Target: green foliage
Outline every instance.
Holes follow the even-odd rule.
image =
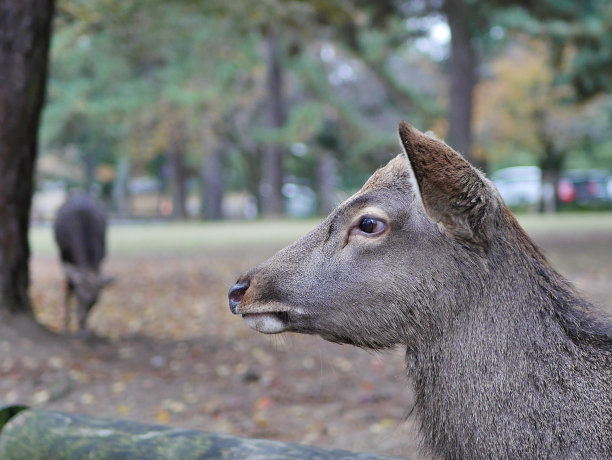
[[[312,182],[320,154],[331,152],[342,164],[341,185],[354,189],[375,168],[396,152],[395,123],[404,117],[423,129],[445,133],[446,86],[430,84],[442,78],[445,65],[415,51],[412,40],[427,35],[427,18],[442,21],[441,10],[430,2],[286,0],[245,1],[181,0],[175,2],[123,0],[59,0],[52,50],[50,83],[41,134],[42,151],[75,162],[113,165],[120,157],[129,157],[135,174],[162,174],[169,152],[178,147],[183,150],[188,171],[193,176],[208,153],[222,147],[226,188],[258,191],[263,153],[272,142],[290,150],[296,142],[307,146],[304,154],[286,156],[286,174]],[[562,123],[558,118],[556,143],[572,154],[568,164],[602,164],[610,160],[610,144],[606,137],[610,122],[605,103],[595,112],[584,108],[589,125],[573,123],[583,112],[574,105],[610,90],[612,79],[612,7],[605,0],[522,2],[465,0],[471,14],[475,47],[481,56],[483,73],[490,74],[478,90],[487,108],[476,110],[477,145],[497,166],[536,161],[543,145],[537,139],[535,118],[544,111],[556,115],[572,112]],[[272,31],[279,37],[288,106],[286,123],[279,129],[268,128],[264,41]],[[527,43],[527,47],[547,46],[534,60],[518,65],[512,64],[512,48]],[[331,84],[329,76],[340,63],[349,64],[356,77],[350,84]],[[336,57],[331,62],[321,59],[322,46],[332,46]],[[370,93],[376,87],[380,97],[364,105],[359,96]],[[411,71],[421,69],[426,90]],[[511,63],[501,74],[496,67],[503,60]],[[518,3],[530,8],[509,8]]]
[[[555,53],[552,64],[559,72],[556,78],[557,83],[570,83],[574,91],[573,97],[578,101],[584,101],[601,93],[609,93],[612,89],[612,27],[612,4],[606,0],[588,0],[580,2],[564,1],[560,2],[554,1],[540,2],[528,10],[518,8],[507,11],[500,19],[505,26],[514,30],[518,30],[548,42]]]
[[[207,17],[199,6],[192,2],[175,2],[171,5],[162,2],[104,1],[83,2],[67,0],[61,3],[52,50],[52,69],[42,135],[44,150],[65,150],[68,145],[75,146],[82,155],[91,154],[95,147],[104,151],[96,154],[97,162],[112,162],[114,157],[128,155],[141,167],[169,149],[175,126],[182,125],[186,131],[180,142],[191,145],[190,152],[202,151],[199,132],[207,130],[214,135],[218,124],[248,96],[248,90],[254,86],[254,78],[243,71],[255,67],[258,59],[251,39],[233,37],[226,24]],[[198,162],[198,154],[190,159]]]
[[[528,151],[537,161],[531,162],[549,168],[602,167],[609,168],[610,143],[610,118],[606,113],[612,87],[612,31],[609,27],[612,9],[608,1],[589,0],[584,2],[548,1],[531,4],[526,8],[514,8],[505,10],[497,16],[498,23],[509,32],[506,47],[490,64],[495,76],[478,87],[480,107],[477,111],[477,130],[480,146],[486,150],[489,142],[489,154],[499,165],[517,160],[517,151]]]

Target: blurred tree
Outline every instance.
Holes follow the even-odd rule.
[[[477,86],[475,130],[477,139],[476,148],[488,151],[490,159],[495,159],[495,155],[517,157],[517,152],[534,152],[534,159],[545,173],[544,181],[543,207],[550,212],[555,209],[555,193],[558,177],[567,153],[573,144],[568,137],[571,120],[575,120],[576,114],[561,103],[566,94],[566,90],[553,86],[554,72],[549,59],[543,59],[547,54],[547,48],[543,43],[534,41],[524,43],[518,40],[511,43],[501,57],[492,62],[492,78],[482,82]],[[521,72],[515,70],[520,66]]]
[[[471,162],[480,163],[472,155],[472,128],[473,92],[477,79],[477,69],[480,59],[479,55],[486,47],[496,11],[521,2],[509,0],[484,1],[462,0],[427,0],[422,2],[403,1],[357,2],[351,13],[330,15],[335,21],[335,25],[345,43],[358,54],[385,85],[394,103],[405,113],[428,126],[441,124],[435,120],[441,115],[440,103],[434,98],[422,96],[413,90],[405,75],[396,75],[388,70],[388,62],[393,52],[415,39],[430,34],[428,28],[433,22],[446,20],[450,30],[448,125],[447,141]],[[379,45],[372,47],[368,41],[376,30],[382,31],[383,39],[378,41]],[[405,21],[408,19],[431,19],[419,21]]]
[[[582,2],[547,0],[536,2],[525,0],[504,0],[486,1],[464,0],[428,0],[421,2],[371,2],[370,12],[375,20],[367,26],[372,29],[372,24],[389,24],[392,18],[400,16],[406,18],[434,18],[438,15],[445,17],[450,30],[448,129],[448,142],[473,163],[479,164],[485,158],[474,158],[472,146],[473,92],[479,77],[478,69],[491,44],[496,41],[495,35],[503,36],[503,25],[508,25],[509,21],[500,19],[509,12],[515,11],[516,25],[522,22],[538,32],[546,35],[559,44],[574,43],[577,51],[574,69],[567,77],[573,82],[579,96],[586,97],[610,85],[611,63],[608,51],[611,45],[609,13],[610,5],[607,0],[589,0]],[[349,42],[359,49],[358,25],[353,23],[341,29],[349,32]],[[404,28],[404,34],[387,33],[391,43],[410,37]],[[411,35],[416,36],[423,32],[417,27]],[[383,68],[378,61],[372,68]],[[365,60],[372,63],[377,61]]]
[[[262,211],[266,216],[277,216],[284,213],[284,199],[282,191],[284,180],[284,168],[283,164],[287,151],[287,145],[279,141],[279,132],[284,127],[289,112],[286,83],[287,59],[292,55],[299,54],[302,44],[293,32],[297,30],[305,31],[311,22],[312,14],[305,0],[269,0],[264,2],[210,2],[208,6],[210,12],[218,17],[223,17],[231,21],[234,31],[243,36],[251,36],[255,33],[260,36],[264,50],[266,71],[265,109],[267,113],[267,130],[260,131],[260,139],[264,141],[261,176],[258,194]]]
[[[138,167],[150,160],[161,151],[167,158],[170,188],[173,198],[173,217],[185,218],[185,141],[184,110],[173,109],[171,102],[160,100],[180,78],[182,50],[173,48],[163,38],[166,29],[175,17],[184,18],[180,3],[173,11],[176,15],[162,14],[160,2],[150,2],[147,12],[134,1],[98,1],[62,0],[59,4],[56,39],[53,47],[52,74],[44,135],[45,144],[57,151],[77,151],[84,163],[86,172],[86,188],[90,187],[94,176],[93,171],[102,163],[120,163],[120,157],[128,154]],[[166,59],[172,52],[176,55],[169,61],[176,64],[173,79],[163,78],[168,69]],[[142,133],[143,127],[150,129],[146,136]],[[125,173],[115,177],[126,181]],[[128,189],[124,184],[116,189]],[[179,40],[169,41],[172,46]],[[177,31],[177,37],[185,37]]]
[[[382,86],[389,97],[385,102],[405,112],[413,112],[412,119],[421,118],[420,113],[433,113],[435,104],[423,104],[423,97],[395,77],[388,67],[393,51],[399,48],[403,41],[395,39],[400,33],[401,18],[391,21],[391,2],[345,2],[310,0],[271,0],[266,2],[209,2],[212,13],[220,18],[229,18],[236,33],[259,35],[265,55],[267,82],[267,90],[264,103],[268,114],[267,130],[258,125],[254,132],[264,156],[260,194],[264,214],[276,214],[282,211],[283,204],[282,187],[285,170],[299,164],[303,167],[310,163],[307,158],[289,156],[290,146],[296,142],[309,142],[308,156],[313,155],[320,164],[315,168],[307,170],[312,174],[317,173],[319,200],[324,209],[334,200],[331,191],[335,172],[326,170],[336,162],[331,158],[340,154],[337,150],[312,147],[317,145],[316,136],[308,130],[310,138],[305,137],[296,124],[304,113],[296,104],[308,104],[308,110],[315,108],[322,118],[313,122],[321,128],[327,119],[326,112],[334,112],[333,119],[340,115],[356,129],[352,130],[354,144],[365,138],[372,139],[377,136],[370,134],[379,127],[337,108],[346,103],[332,91],[328,91],[330,69],[320,65],[320,53],[322,42],[341,41],[349,52],[367,66],[368,84],[373,78]],[[385,44],[393,44],[389,51],[383,46],[369,46],[383,35],[382,31],[389,22],[393,23],[393,38],[386,39]],[[368,25],[379,29],[379,35],[368,34]],[[347,123],[339,123],[338,127],[347,128]],[[393,123],[401,116],[395,115]],[[289,100],[296,103],[290,107]]]
[[[222,205],[223,193],[225,185],[223,178],[223,159],[225,152],[228,148],[227,144],[219,142],[212,152],[206,155],[202,163],[202,176],[204,183],[202,201],[204,218],[208,220],[218,220],[222,218]]]
[[[458,0],[443,0],[439,7],[437,0],[428,0],[429,8],[438,9],[446,18],[451,34],[450,44],[449,69],[450,91],[448,115],[449,121],[448,143],[462,153],[467,160],[476,165],[484,168],[486,158],[476,158],[472,150],[474,89],[479,79],[478,69],[490,45],[494,41],[492,32],[496,26],[499,30],[498,16],[509,8],[520,6],[530,7],[534,2],[527,0],[498,0],[490,1]]]
[[[29,251],[28,234],[31,202],[33,190],[34,170],[38,146],[38,131],[41,110],[44,102],[47,74],[48,52],[51,34],[51,25],[54,9],[54,0],[3,0],[0,4],[0,90],[0,314],[5,312],[33,315],[28,294],[29,278]]]
[[[475,42],[482,34],[487,25],[479,23],[483,16],[478,10],[484,2],[472,2],[464,0],[444,0],[442,10],[446,17],[451,34],[450,71],[449,125],[448,142],[462,154],[469,162],[476,164],[472,151],[473,90],[477,80],[476,69],[478,62],[477,53],[475,49]]]
[[[500,19],[505,27],[539,39],[548,44],[552,60],[557,72],[555,84],[570,84],[574,90],[573,99],[577,101],[583,101],[603,92],[610,92],[612,87],[612,4],[607,0],[584,0],[579,2],[547,0],[543,2],[534,2],[526,8],[516,8],[506,12]]]
[[[214,166],[218,170],[202,179],[208,218],[212,209],[219,209],[223,193],[225,156],[234,150],[218,148],[227,143],[227,126],[231,126],[237,108],[253,103],[253,93],[263,91],[257,80],[264,80],[253,66],[260,64],[250,36],[237,37],[225,22],[209,17],[204,4],[187,0],[172,3],[152,1],[145,4],[131,0],[60,0],[59,17],[53,51],[53,68],[43,134],[44,143],[50,151],[68,153],[75,150],[84,158],[93,158],[93,163],[125,164],[121,158],[128,157],[135,175],[153,172],[165,180],[173,197],[174,217],[186,215],[187,180]],[[126,180],[125,174],[117,174],[117,179]],[[216,200],[214,207],[208,198]]]
[[[91,178],[94,165],[117,162],[127,156],[134,173],[179,171],[166,175],[178,214],[183,215],[186,182],[201,176],[203,209],[207,218],[219,218],[224,188],[246,188],[257,196],[265,213],[276,214],[282,209],[284,176],[313,185],[305,179],[315,177],[321,209],[330,207],[335,162],[341,158],[345,167],[339,174],[344,186],[353,187],[360,182],[359,172],[385,160],[388,150],[395,149],[391,130],[397,119],[406,117],[421,127],[443,127],[444,84],[438,83],[441,65],[418,52],[413,40],[429,34],[428,27],[439,27],[447,15],[451,31],[451,61],[456,58],[464,63],[451,66],[450,79],[465,86],[448,85],[459,100],[449,104],[450,131],[449,138],[471,145],[471,93],[480,64],[498,35],[506,36],[498,17],[512,5],[526,6],[535,18],[546,10],[534,2],[502,0],[491,2],[460,0],[414,2],[389,0],[381,1],[266,0],[262,2],[181,0],[176,2],[121,0],[62,0],[53,55],[54,64],[43,133],[44,146],[56,152],[78,152]],[[551,2],[559,10],[567,2]],[[541,20],[530,19],[542,31]]]
[[[538,164],[543,172],[543,183],[547,192],[543,197],[541,209],[550,212],[556,210],[558,205],[554,194],[562,171],[570,154],[583,150],[585,145],[601,142],[612,135],[600,101],[571,103],[573,91],[570,84],[555,84],[559,72],[550,57],[548,45],[540,40],[517,37],[491,65],[491,78],[483,81],[477,87],[475,124],[476,148],[493,161],[501,162],[516,161],[512,165],[522,164],[526,161]],[[520,66],[521,72],[515,71]],[[531,152],[526,155],[520,152]]]
[[[416,90],[408,74],[399,74],[390,67],[391,60],[406,57],[406,48],[410,47],[414,39],[420,38],[428,34],[427,24],[418,22],[407,23],[406,19],[421,15],[432,14],[432,10],[425,7],[427,3],[415,2],[398,2],[391,0],[372,2],[365,0],[359,0],[351,3],[319,1],[313,0],[317,20],[320,26],[331,30],[330,37],[341,43],[359,59],[375,77],[378,83],[382,85],[388,97],[387,103],[410,118],[412,123],[425,126],[431,124],[435,118],[441,116],[442,112],[438,98]]]
[[[603,136],[599,133],[601,124],[593,120],[584,123],[584,113],[589,112],[587,102],[595,96],[603,92],[609,93],[612,88],[612,4],[604,0],[588,0],[581,2],[541,2],[526,9],[509,10],[501,19],[509,29],[538,39],[534,48],[539,50],[536,66],[540,66],[539,76],[527,84],[520,99],[522,113],[531,124],[525,131],[533,133],[538,145],[536,149],[539,153],[539,165],[542,169],[544,190],[541,209],[550,212],[558,209],[557,188],[561,172],[566,162],[568,154],[582,145],[587,145],[597,138],[601,141]],[[519,64],[524,72],[527,67],[522,63],[516,62],[511,72],[515,72]],[[602,129],[609,133],[609,126]]]
[[[411,85],[404,75],[395,75],[387,70],[387,63],[392,51],[406,45],[412,39],[428,35],[428,28],[433,21],[406,21],[406,19],[437,19],[442,22],[445,17],[451,32],[448,111],[449,129],[447,135],[449,144],[461,152],[468,161],[475,162],[471,152],[472,104],[473,89],[476,81],[476,69],[478,64],[477,49],[483,35],[488,34],[490,13],[499,2],[484,2],[465,0],[428,0],[421,2],[403,1],[355,2],[361,6],[358,14],[344,16],[345,26],[338,29],[344,32],[345,42],[360,55],[369,66],[386,85],[395,103],[407,114],[425,115],[424,120],[426,125],[438,124],[433,121],[442,113],[435,98],[424,98],[410,89]],[[384,46],[372,47],[367,45],[367,39],[377,27],[384,31]]]
[[[206,216],[217,217],[224,185],[236,186],[237,171],[223,172],[232,155],[240,157],[250,190],[259,195],[275,190],[275,198],[264,205],[278,210],[283,204],[281,188],[286,166],[282,164],[292,143],[299,140],[318,146],[314,133],[309,138],[290,138],[287,123],[295,123],[288,102],[316,104],[322,118],[315,123],[320,127],[329,118],[334,124],[340,116],[338,137],[347,140],[355,157],[389,145],[379,127],[390,127],[407,111],[412,121],[424,126],[435,104],[400,81],[389,65],[396,51],[401,52],[402,19],[388,17],[393,30],[386,39],[384,15],[365,1],[354,7],[340,2],[273,0],[262,5],[249,2],[148,2],[146,6],[133,0],[62,0],[55,43],[49,109],[46,113],[43,135],[46,146],[56,152],[78,152],[91,174],[92,166],[115,162],[127,155],[136,174],[157,158],[182,158],[187,178],[197,169],[201,170]],[[353,92],[367,96],[363,90],[374,78],[387,94],[376,109],[385,112],[387,104],[400,111],[385,120],[367,107],[359,108],[345,95],[338,97],[328,78],[334,67],[321,65],[319,34],[326,41],[340,39],[349,44],[353,38],[347,30],[352,22],[359,25],[360,52],[350,52],[365,63],[367,76]],[[309,160],[291,157],[289,167],[304,176],[318,174],[319,193],[330,194],[333,172],[326,173],[343,144],[341,140],[334,149],[316,147],[309,150],[321,164],[311,170]],[[184,137],[183,155],[172,157],[170,118],[181,122]],[[312,84],[314,72],[302,73],[307,64],[318,73],[316,86]],[[175,192],[175,208],[180,208],[181,194]],[[332,203],[334,198],[320,196],[320,202]],[[378,30],[368,32],[368,23]],[[171,190],[179,192],[181,187],[174,185]],[[114,176],[125,179],[125,173]],[[239,125],[242,129],[227,129]]]
[[[179,219],[185,219],[187,216],[186,203],[186,178],[187,174],[185,166],[186,132],[185,123],[181,120],[171,121],[169,139],[168,152],[173,202],[173,217]]]
[[[287,102],[284,92],[284,70],[281,63],[282,55],[280,39],[276,24],[270,23],[264,27],[264,37],[266,49],[267,87],[267,99],[269,124],[272,129],[282,129],[286,121],[287,115]],[[282,191],[284,170],[283,166],[284,148],[281,144],[274,142],[267,146],[264,163],[263,179],[260,189],[262,200],[262,209],[267,216],[278,216],[284,214],[284,200]]]

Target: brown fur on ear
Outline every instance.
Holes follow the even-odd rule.
[[[442,141],[421,132],[405,121],[399,123],[399,135],[404,149],[412,167],[425,210],[434,221],[442,224],[451,235],[468,242],[486,246],[487,240],[486,236],[487,224],[484,219],[492,210],[497,208],[496,196],[487,180],[459,154]]]

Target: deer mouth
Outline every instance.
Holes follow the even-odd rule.
[[[272,334],[280,333],[286,331],[288,327],[289,317],[288,313],[285,311],[279,311],[278,312],[242,313],[242,317],[250,327],[261,333]]]

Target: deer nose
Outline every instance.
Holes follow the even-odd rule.
[[[236,310],[238,306],[242,300],[246,292],[250,285],[248,281],[243,281],[235,284],[228,292],[229,304],[230,311],[234,314],[237,314]]]

